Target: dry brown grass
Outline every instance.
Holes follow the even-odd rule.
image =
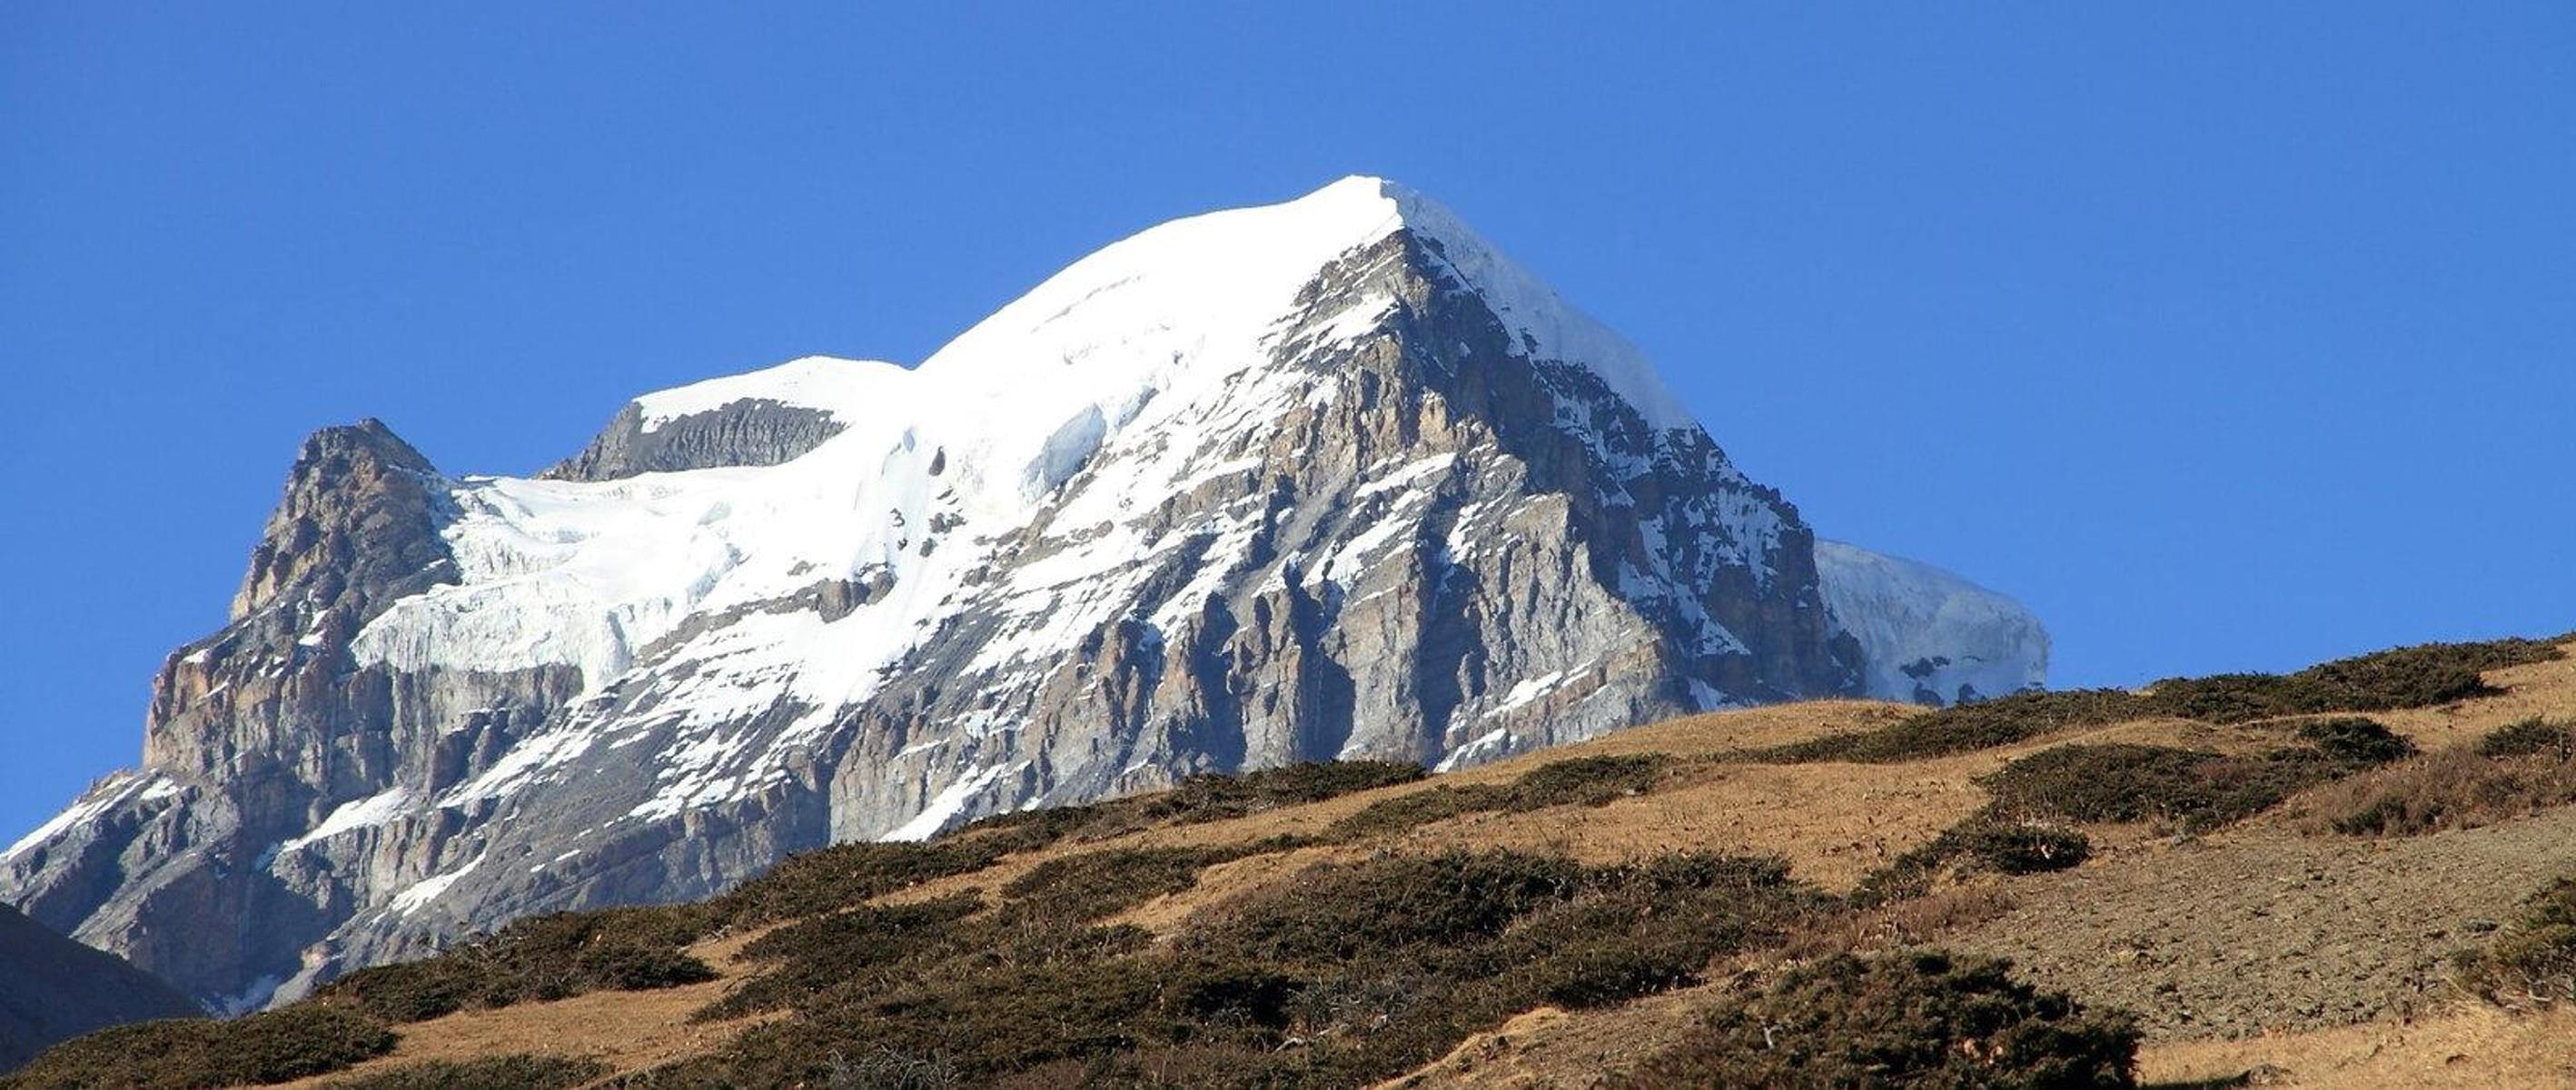
[[[767,928],[701,943],[689,949],[720,973],[715,981],[656,990],[594,992],[557,1001],[525,1003],[502,1008],[476,1009],[396,1027],[400,1039],[392,1053],[332,1074],[280,1085],[296,1088],[319,1087],[343,1079],[427,1061],[454,1061],[519,1054],[595,1060],[608,1065],[613,1075],[639,1071],[710,1050],[759,1017],[726,1023],[691,1022],[691,1015],[716,1000],[756,967],[740,958],[741,950]]]
[[[2535,814],[2576,801],[2576,759],[2551,753],[2507,758],[2485,758],[2463,743],[2308,791],[2291,802],[2297,828],[2315,835],[2415,835],[2442,830],[2473,828]]]
[[[1972,781],[2013,759],[2071,741],[2135,743],[2252,754],[2281,744],[2285,722],[2213,726],[2177,719],[2142,720],[2068,732],[1989,751],[1914,763],[1771,765],[1728,759],[1749,750],[1886,726],[1915,712],[1899,704],[1827,701],[1689,717],[1452,774],[1228,820],[1147,830],[1100,843],[1059,845],[1004,858],[988,870],[936,880],[883,899],[906,902],[972,889],[994,891],[1048,859],[1103,847],[1218,846],[1288,835],[1322,836],[1336,822],[1382,800],[1444,785],[1507,784],[1540,765],[1573,757],[1657,753],[1677,758],[1654,791],[1601,806],[1472,814],[1357,843],[1314,845],[1211,866],[1192,889],[1153,900],[1111,918],[1166,934],[1200,907],[1272,885],[1318,862],[1359,858],[1378,851],[1507,848],[1563,853],[1596,865],[1691,849],[1779,855],[1797,878],[1838,890],[1984,806],[1987,794]],[[2519,1022],[2479,1007],[2405,1024],[2378,1023],[2233,1041],[2167,1039],[2147,1047],[2144,1072],[2152,1079],[2223,1077],[2273,1063],[2306,1085],[2537,1084],[2576,1075],[2576,1015],[2560,1013]],[[750,935],[694,948],[725,976],[717,982],[656,992],[608,993],[457,1015],[401,1028],[404,1040],[393,1055],[360,1068],[526,1052],[598,1058],[626,1072],[711,1049],[737,1027],[689,1023],[687,1017],[753,968],[733,957]],[[1666,1047],[1707,1002],[1713,985],[1648,997],[1616,1008],[1571,1013],[1544,1007],[1476,1037],[1410,1079],[1413,1085],[1584,1085]],[[2055,911],[2043,889],[2129,874],[2142,885],[2203,849],[2175,844],[2141,827],[2094,828],[2096,859],[2044,886],[1980,884],[1943,889],[1924,899],[1816,924],[1773,957],[1864,949],[2009,929],[2046,941]],[[2490,672],[2505,693],[2449,706],[2373,714],[2427,750],[2469,741],[2507,723],[2536,715],[2576,719],[2576,657]],[[2232,829],[2206,848],[2311,842],[2279,811]],[[2247,856],[2256,869],[2192,879],[2248,882],[2248,912],[2268,903],[2255,878],[2278,870],[2270,847]],[[2378,870],[2390,860],[2353,858],[2350,873]],[[2071,954],[2093,938],[2080,929],[2067,934]],[[2345,867],[2344,862],[2295,855],[2301,865]],[[2535,829],[2489,830],[2517,840],[2541,833]],[[2410,912],[2404,902],[2352,910]],[[2311,926],[2308,920],[2280,920],[2286,934]]]
[[[1865,954],[1902,946],[1932,944],[1963,929],[1994,920],[2014,910],[2019,904],[2002,882],[1987,881],[1935,891],[1924,896],[1864,910],[1819,919],[1793,931],[1778,948],[1762,953],[1768,959],[1801,961],[1841,954]]]
[[[2576,718],[2576,640],[2559,645],[2569,653],[2560,659],[2489,671],[2483,675],[2489,684],[2507,690],[2501,694],[2444,706],[2369,713],[2371,717],[2408,736],[2425,751],[2468,742],[2506,724],[2536,716],[2553,719]]]
[[[2400,1090],[2440,1086],[2475,1087],[2535,1087],[2576,1085],[2576,1011],[2517,1017],[2486,1005],[2464,1004],[2433,1016],[2405,1023],[2382,1022],[2236,1040],[2189,1040],[2148,1043],[2139,1052],[2141,1082],[2148,1085],[2226,1080],[2261,1071],[2255,1085]]]

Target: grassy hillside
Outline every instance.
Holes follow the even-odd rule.
[[[1999,1085],[2511,1083],[2563,1078],[2576,1056],[2576,724],[2576,641],[2514,641],[2389,651],[2286,675],[2175,679],[2142,691],[2037,694],[1940,712],[1840,700],[1693,717],[1438,778],[1406,766],[1332,763],[1192,782],[1173,792],[987,821],[925,845],[845,845],[801,856],[711,902],[532,918],[423,962],[352,973],[307,1002],[256,1019],[129,1026],[58,1047],[7,1081],[10,1086],[803,1086],[1916,1084]]]

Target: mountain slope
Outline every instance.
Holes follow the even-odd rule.
[[[1436,777],[1397,763],[1315,765],[1190,781],[1177,791],[992,819],[925,843],[853,844],[799,856],[711,902],[539,919],[435,959],[351,975],[291,1013],[380,1018],[401,1038],[389,1056],[343,1059],[392,1085],[433,1085],[468,1061],[538,1069],[531,1053],[592,1065],[563,1085],[1372,1085],[1869,1085],[1898,1078],[1886,1066],[1963,1066],[1986,1076],[1911,1081],[2022,1085],[2089,1054],[2104,1068],[2079,1085],[2126,1085],[2128,1043],[2145,1080],[2310,1085],[2554,1085],[2576,1060],[2563,912],[2576,901],[2576,633],[2550,640],[2427,646],[2345,660],[2289,676],[2170,679],[2148,693],[2069,692],[1934,712],[1887,703],[1824,700],[1692,716]],[[1983,956],[2009,954],[2014,978],[2089,1009],[1989,992],[1957,1018],[1936,1015],[1960,990],[1832,987],[1800,993],[1776,985],[1849,965],[1847,954],[1973,987]],[[2090,849],[2044,861],[1971,851],[1916,888],[1887,881],[1932,850],[1992,825],[1997,808]],[[2473,789],[2437,835],[2339,828],[2392,796],[2419,814],[2451,785],[2554,784],[2521,800]],[[118,1057],[96,1046],[55,1055],[41,1086],[108,1082]],[[2514,950],[2540,986],[2477,990],[2465,968]],[[2189,755],[2165,776],[2089,774],[2032,795],[2028,778],[2052,769],[2148,770],[2141,757]],[[1768,996],[1771,1016],[1711,1041],[1711,1018]],[[2071,1031],[2003,1036],[2005,1024],[2035,1017]],[[1670,1076],[1693,1055],[1738,1077]]]
[[[707,896],[800,848],[854,839],[923,837],[975,816],[1167,786],[1188,774],[1340,757],[1461,767],[1677,714],[1806,696],[1993,694],[2043,681],[2046,636],[2020,607],[1918,566],[1880,567],[1858,550],[1820,550],[1793,505],[1738,471],[1625,341],[1574,309],[1431,201],[1376,179],[1352,178],[1287,204],[1192,217],[1144,232],[1072,265],[915,366],[816,359],[638,398],[583,450],[537,479],[445,476],[377,422],[324,431],[307,442],[225,630],[174,653],[157,682],[143,770],[103,780],[64,822],[0,857],[0,898],[227,1006],[244,1007],[531,912]]]
[[[203,1012],[167,985],[115,957],[58,935],[13,909],[0,906],[0,1073],[22,1064],[53,1043],[111,1025],[151,1019],[193,1017]]]

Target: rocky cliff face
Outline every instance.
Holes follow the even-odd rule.
[[[307,445],[226,630],[176,653],[159,678],[143,771],[112,776],[0,860],[0,897],[222,1004],[249,1005],[533,911],[705,896],[800,848],[851,838],[925,836],[973,816],[1167,785],[1187,773],[1337,757],[1394,758],[1450,768],[1698,709],[1807,696],[1870,694],[1943,700],[2039,683],[2046,637],[2019,607],[1917,565],[1889,578],[1857,550],[1821,549],[1793,506],[1737,471],[1635,353],[1427,200],[1371,179],[1349,179],[1294,203],[1179,220],[1081,261],[915,367],[819,359],[639,398],[581,453],[538,479],[444,478],[377,424],[324,432]]]

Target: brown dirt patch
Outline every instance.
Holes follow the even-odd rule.
[[[2482,945],[2486,931],[2551,878],[2576,868],[2576,808],[2466,831],[2387,841],[2303,838],[2258,828],[2196,842],[2144,844],[2072,871],[2021,879],[2011,886],[2018,908],[1948,941],[1954,947],[2011,957],[2026,976],[2087,1001],[2134,1010],[2151,1040],[2235,1036],[2312,1029],[2426,1013],[2451,999],[2445,959],[2456,950]]]

